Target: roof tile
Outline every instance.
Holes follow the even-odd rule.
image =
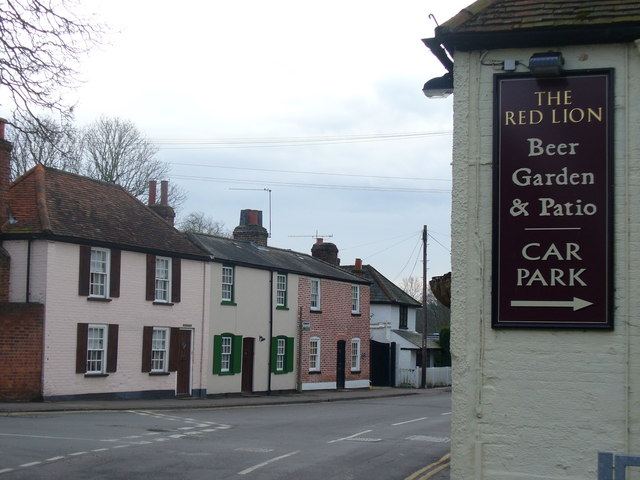
[[[38,165],[11,184],[9,191],[9,201],[12,215],[18,222],[3,229],[3,236],[26,234],[47,235],[72,241],[113,245],[123,249],[148,250],[173,254],[206,258],[205,254],[189,241],[186,237],[149,208],[121,187],[60,170]]]

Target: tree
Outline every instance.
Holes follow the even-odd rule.
[[[82,169],[82,165],[79,138],[76,129],[70,124],[60,124],[49,118],[42,118],[37,121],[30,117],[20,117],[13,120],[19,126],[9,131],[9,140],[13,143],[11,176],[15,179],[37,164],[48,166],[75,173],[79,173]]]
[[[84,130],[82,134],[82,154],[84,161],[85,172],[89,177],[120,185],[137,198],[146,194],[149,179],[158,179],[167,177],[169,172],[168,165],[155,159],[157,148],[145,138],[135,125],[130,121],[117,118],[101,117]]]
[[[439,302],[435,297],[429,284],[427,291],[427,301],[421,303],[426,304],[428,334],[438,332],[441,328],[450,326],[450,310]],[[400,286],[404,291],[418,301],[422,301],[422,279],[418,277],[409,277],[403,279]],[[425,307],[418,311],[416,318],[416,330],[422,333],[424,322],[424,317]]]
[[[225,237],[231,237],[230,232],[224,228],[224,222],[215,221],[212,217],[208,216],[203,212],[198,211],[196,212],[192,212],[181,221],[179,223],[177,228],[183,232],[200,233]]]
[[[422,295],[422,280],[418,277],[411,276],[402,279],[400,283],[400,288],[412,297],[418,301],[421,301]]]
[[[102,117],[81,131],[69,123],[57,123],[49,118],[34,119],[21,117],[13,122],[19,126],[11,129],[10,138],[14,145],[12,174],[15,178],[37,164],[48,166],[80,174],[103,181],[120,185],[141,201],[146,202],[148,197],[148,185],[150,180],[161,180],[169,178],[169,165],[156,159],[157,148],[147,140],[133,123],[124,119]],[[170,183],[168,195],[169,204],[177,211],[184,202],[187,194],[178,185]]]
[[[35,112],[42,110],[58,113],[65,122],[71,119],[73,106],[68,106],[61,91],[71,89],[78,84],[76,65],[93,46],[101,41],[104,30],[103,26],[95,24],[75,13],[79,10],[78,2],[71,0],[48,1],[44,0],[5,0],[0,3],[0,85],[12,102],[15,109],[16,117],[31,118],[37,123],[39,120]]]

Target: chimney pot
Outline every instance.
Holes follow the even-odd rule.
[[[358,258],[356,258],[355,261],[355,269],[358,270],[362,270],[362,259]]]
[[[150,180],[149,183],[149,194],[148,205],[152,205],[156,204],[156,181],[154,180]]]
[[[168,205],[168,182],[167,180],[163,180],[162,182],[161,180],[161,205]]]

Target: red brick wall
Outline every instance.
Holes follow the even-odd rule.
[[[0,401],[29,401],[42,399],[42,371],[44,308],[43,304],[0,303]]]
[[[336,382],[337,342],[343,339],[346,343],[346,381],[357,380],[369,380],[370,364],[370,288],[365,285],[360,285],[360,315],[352,315],[352,284],[350,283],[321,279],[321,313],[311,313],[310,306],[311,279],[307,277],[301,277],[299,281],[299,305],[301,309],[302,322],[310,322],[310,330],[302,332],[302,339],[301,378],[303,383]],[[311,337],[320,337],[320,373],[309,373],[309,341]],[[351,372],[351,340],[355,338],[360,338],[360,373]]]

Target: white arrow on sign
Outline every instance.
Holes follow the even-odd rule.
[[[573,300],[567,301],[534,300],[515,300],[511,301],[511,306],[514,307],[571,307],[575,311],[576,311],[589,306],[594,303],[574,297]]]

